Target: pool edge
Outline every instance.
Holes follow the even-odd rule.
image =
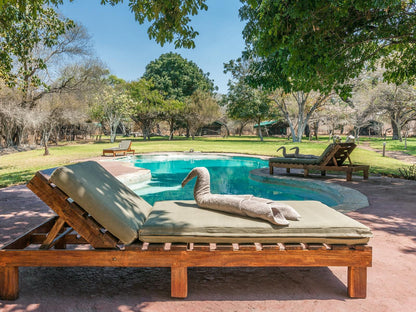
[[[331,207],[337,210],[344,213],[352,211],[369,206],[368,197],[356,190],[326,181],[320,181],[307,178],[287,177],[289,176],[269,175],[269,168],[260,168],[250,171],[249,178],[255,181],[265,183],[287,186],[291,186],[296,185],[309,190],[324,193],[339,204]]]

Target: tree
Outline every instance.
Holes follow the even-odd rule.
[[[115,142],[117,129],[121,121],[128,115],[132,102],[126,92],[123,88],[119,88],[108,86],[103,89],[97,97],[95,105],[91,109],[91,111],[93,118],[99,120],[110,129],[110,142]]]
[[[359,115],[363,117],[363,112],[358,112],[352,107],[347,103],[336,96],[332,96],[328,101],[328,105],[323,106],[323,109],[318,112],[318,115],[320,115],[320,119],[323,123],[327,125],[330,130],[330,132],[333,136],[337,128],[343,135],[346,125],[356,124],[353,122],[358,119]]]
[[[195,63],[184,58],[179,54],[170,52],[170,53],[163,54],[157,59],[149,63],[146,68],[143,78],[153,81],[155,89],[156,89],[163,93],[166,99],[173,99],[183,101],[194,93],[198,89],[205,91],[212,92],[214,89],[213,81],[209,79],[208,74],[204,73]]]
[[[245,124],[252,121],[256,122],[259,125],[258,130],[258,135],[263,142],[263,139],[260,124],[263,119],[273,117],[272,104],[268,96],[270,94],[261,88],[252,88],[247,82],[251,61],[239,58],[236,60],[232,60],[224,64],[224,73],[230,72],[234,78],[228,82],[228,94],[224,97],[223,102],[226,106],[227,114],[231,119],[239,120],[241,124],[240,131],[240,136]]]
[[[33,4],[27,4],[23,7],[20,6],[21,2],[13,4],[7,1],[0,8],[0,78],[5,81],[8,85],[13,86],[18,85],[26,97],[31,88],[37,88],[43,85],[39,72],[47,69],[47,65],[50,60],[58,54],[70,52],[67,48],[68,46],[61,37],[76,25],[71,20],[65,19],[61,19],[55,11],[51,8],[40,5]],[[43,55],[37,52],[40,48],[44,52]]]
[[[169,125],[169,140],[173,140],[173,135],[175,128],[175,126],[178,120],[183,119],[183,117],[185,113],[186,105],[184,102],[172,99],[168,99],[170,100],[165,100],[164,103],[161,114],[163,119],[167,121]]]
[[[184,58],[178,54],[170,52],[162,55],[157,59],[149,63],[142,78],[153,81],[154,85],[154,89],[159,91],[163,96],[165,103],[160,109],[165,111],[161,114],[164,115],[170,126],[170,139],[173,139],[173,131],[174,125],[179,123],[184,120],[183,115],[183,110],[187,103],[191,103],[188,99],[198,90],[211,93],[214,89],[213,81],[209,79],[209,74],[204,73],[195,63]]]
[[[402,128],[406,126],[411,121],[416,119],[416,92],[415,88],[405,83],[400,85],[383,83],[379,83],[376,88],[370,106],[370,110],[374,110],[386,113],[390,120],[393,132],[393,140],[398,140],[402,141]]]
[[[229,89],[228,93],[224,99],[226,101],[227,109],[227,115],[232,119],[238,120],[241,122],[240,133],[242,132],[243,126],[249,122],[256,122],[259,126],[263,119],[272,117],[272,109],[270,100],[267,93],[259,89],[252,88],[241,82],[239,83],[229,83]],[[263,138],[260,125],[258,131],[259,138],[263,141]]]
[[[416,75],[416,51],[414,47],[416,26],[416,1],[394,0],[380,1],[372,0],[320,1],[244,0],[245,4],[240,10],[240,17],[247,22],[242,34],[250,48],[247,52],[267,60],[263,68],[267,71],[280,71],[298,84],[297,90],[307,92],[313,90],[328,94],[334,89],[345,98],[351,90],[348,81],[361,73],[364,68],[375,69],[376,63],[381,59],[386,71],[383,78],[399,84],[405,81],[412,82]],[[284,88],[286,93],[288,85],[280,81],[279,86]]]
[[[163,97],[160,92],[154,89],[154,83],[143,78],[137,81],[130,82],[128,86],[128,91],[132,100],[131,107],[131,118],[141,126],[144,140],[150,140],[151,129],[155,121],[161,116],[164,103]]]
[[[195,48],[194,40],[198,34],[189,24],[191,20],[190,16],[194,16],[201,10],[207,10],[206,0],[161,0],[157,1],[129,0],[129,6],[137,21],[142,24],[147,21],[152,23],[148,29],[148,34],[150,39],[154,39],[163,46],[167,42],[174,42],[176,48],[184,47],[185,48]],[[64,0],[33,0],[29,2],[18,0],[3,0],[3,5],[16,7],[21,11],[28,11],[35,16],[40,13],[46,4],[51,4],[55,5],[62,4]],[[1,26],[7,30],[15,16],[6,14],[3,18],[0,19]],[[101,4],[109,4],[113,6],[123,2],[123,0],[100,0]]]
[[[218,104],[209,92],[197,90],[187,99],[187,104],[185,110],[185,115],[184,117],[186,121],[193,140],[197,132],[202,126],[207,125],[213,122],[220,117],[220,109]]]
[[[286,93],[280,89],[278,89],[273,93],[271,97],[275,103],[278,109],[288,123],[290,128],[293,142],[301,142],[306,127],[311,117],[316,110],[323,106],[330,95],[325,95],[314,92],[305,92],[301,91]],[[291,115],[291,106],[295,107]]]
[[[327,76],[314,68],[310,69],[307,64],[293,63],[297,56],[292,54],[291,45],[292,41],[286,41],[287,37],[282,37],[279,31],[283,32],[285,27],[289,27],[285,22],[283,15],[285,4],[280,1],[262,1],[253,0],[240,9],[241,19],[248,20],[243,32],[246,43],[246,49],[243,53],[243,58],[249,62],[249,74],[244,78],[252,87],[260,87],[274,92],[272,98],[280,112],[289,124],[293,142],[300,142],[308,122],[315,110],[322,106],[331,95],[334,89],[345,95],[345,85],[340,84],[337,80],[330,81]],[[297,111],[294,121],[290,116],[288,101],[291,96],[296,101]],[[308,55],[308,60],[311,60],[312,67],[315,60],[313,55]],[[286,12],[287,18],[290,18],[290,14]]]
[[[352,80],[351,85],[353,85],[352,94],[346,101],[348,108],[351,112],[348,116],[349,122],[354,128],[354,135],[357,139],[359,135],[362,128],[370,126],[371,120],[375,120],[379,119],[379,111],[369,107],[372,100],[374,93],[374,89],[378,83],[378,78],[376,78],[377,74],[381,80],[381,74],[378,75],[377,72],[369,74],[369,72],[363,71],[358,77]]]
[[[1,50],[0,55],[0,75],[7,85],[20,95],[20,100],[15,103],[23,109],[33,110],[41,98],[48,94],[65,92],[83,82],[82,80],[77,80],[75,76],[61,75],[57,80],[48,69],[53,68],[56,73],[63,64],[66,57],[86,56],[89,52],[89,37],[84,28],[75,24],[71,21],[62,18],[51,8],[39,8],[34,15],[31,5],[27,5],[25,10],[20,10],[19,5],[15,6],[6,3],[0,9],[1,36],[0,41]],[[21,124],[17,124],[13,136],[13,144],[20,145],[22,141],[24,128]],[[8,20],[11,15],[13,19]],[[5,25],[10,27],[2,27]]]

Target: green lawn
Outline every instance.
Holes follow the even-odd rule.
[[[139,153],[174,151],[187,151],[191,150],[205,152],[226,152],[258,155],[277,156],[276,149],[284,144],[288,149],[295,146],[300,146],[300,153],[320,155],[328,144],[328,139],[324,138],[319,141],[306,141],[296,144],[282,138],[267,138],[262,142],[256,137],[203,138],[187,139],[179,137],[170,142],[166,138],[156,137],[149,141],[144,141],[140,138],[128,138],[133,140],[133,148]],[[59,146],[50,146],[50,156],[43,156],[43,150],[35,150],[0,156],[0,187],[6,187],[12,185],[26,183],[34,174],[38,170],[59,166],[85,159],[101,156],[102,149],[115,146],[115,143],[89,142],[74,144],[63,144]],[[367,164],[371,166],[370,172],[375,173],[397,175],[399,174],[398,168],[408,167],[407,163],[384,157],[377,153],[357,148],[352,154],[352,161],[357,164]],[[416,140],[412,140],[412,150],[416,144]],[[375,140],[371,140],[371,144],[380,144]]]
[[[401,142],[398,140],[393,140],[389,137],[385,140],[382,138],[374,138],[370,137],[372,138],[365,138],[364,140],[368,142],[372,148],[375,148],[381,150],[383,149],[383,142],[386,142],[386,150],[396,151],[400,151],[406,153],[410,155],[416,156],[416,137],[412,137],[407,139],[407,149],[405,149],[405,139]]]

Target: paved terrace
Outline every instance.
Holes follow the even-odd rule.
[[[416,299],[416,182],[390,178],[370,176],[369,181],[363,181],[361,177],[354,177],[352,182],[345,182],[343,177],[315,177],[315,179],[329,181],[353,188],[368,196],[370,206],[347,214],[372,228],[375,237],[369,241],[373,248],[373,267],[368,269],[368,295],[366,299],[349,299],[346,294],[347,269],[335,267],[327,268],[192,268],[188,269],[189,281],[189,297],[184,300],[170,298],[170,270],[162,268],[20,268],[20,299],[0,302],[0,311],[182,311],[353,311],[415,311]],[[0,246],[53,215],[51,210],[23,185],[0,189]],[[114,175],[130,173],[132,169],[103,162]]]

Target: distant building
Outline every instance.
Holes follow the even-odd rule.
[[[363,127],[360,128],[359,135],[364,135],[369,136],[373,135],[380,136],[382,135],[383,127],[383,123],[379,122],[375,120],[370,120],[367,126]]]
[[[287,135],[287,129],[289,125],[284,121],[278,120],[272,120],[274,121],[269,121],[261,122],[260,125],[262,132],[263,136],[282,135]],[[257,129],[259,125],[255,123],[254,128]]]
[[[207,125],[199,129],[198,133],[202,136],[207,135],[221,135],[222,133],[222,128],[224,128],[228,135],[228,128],[226,124],[220,121],[216,121],[208,125]]]

